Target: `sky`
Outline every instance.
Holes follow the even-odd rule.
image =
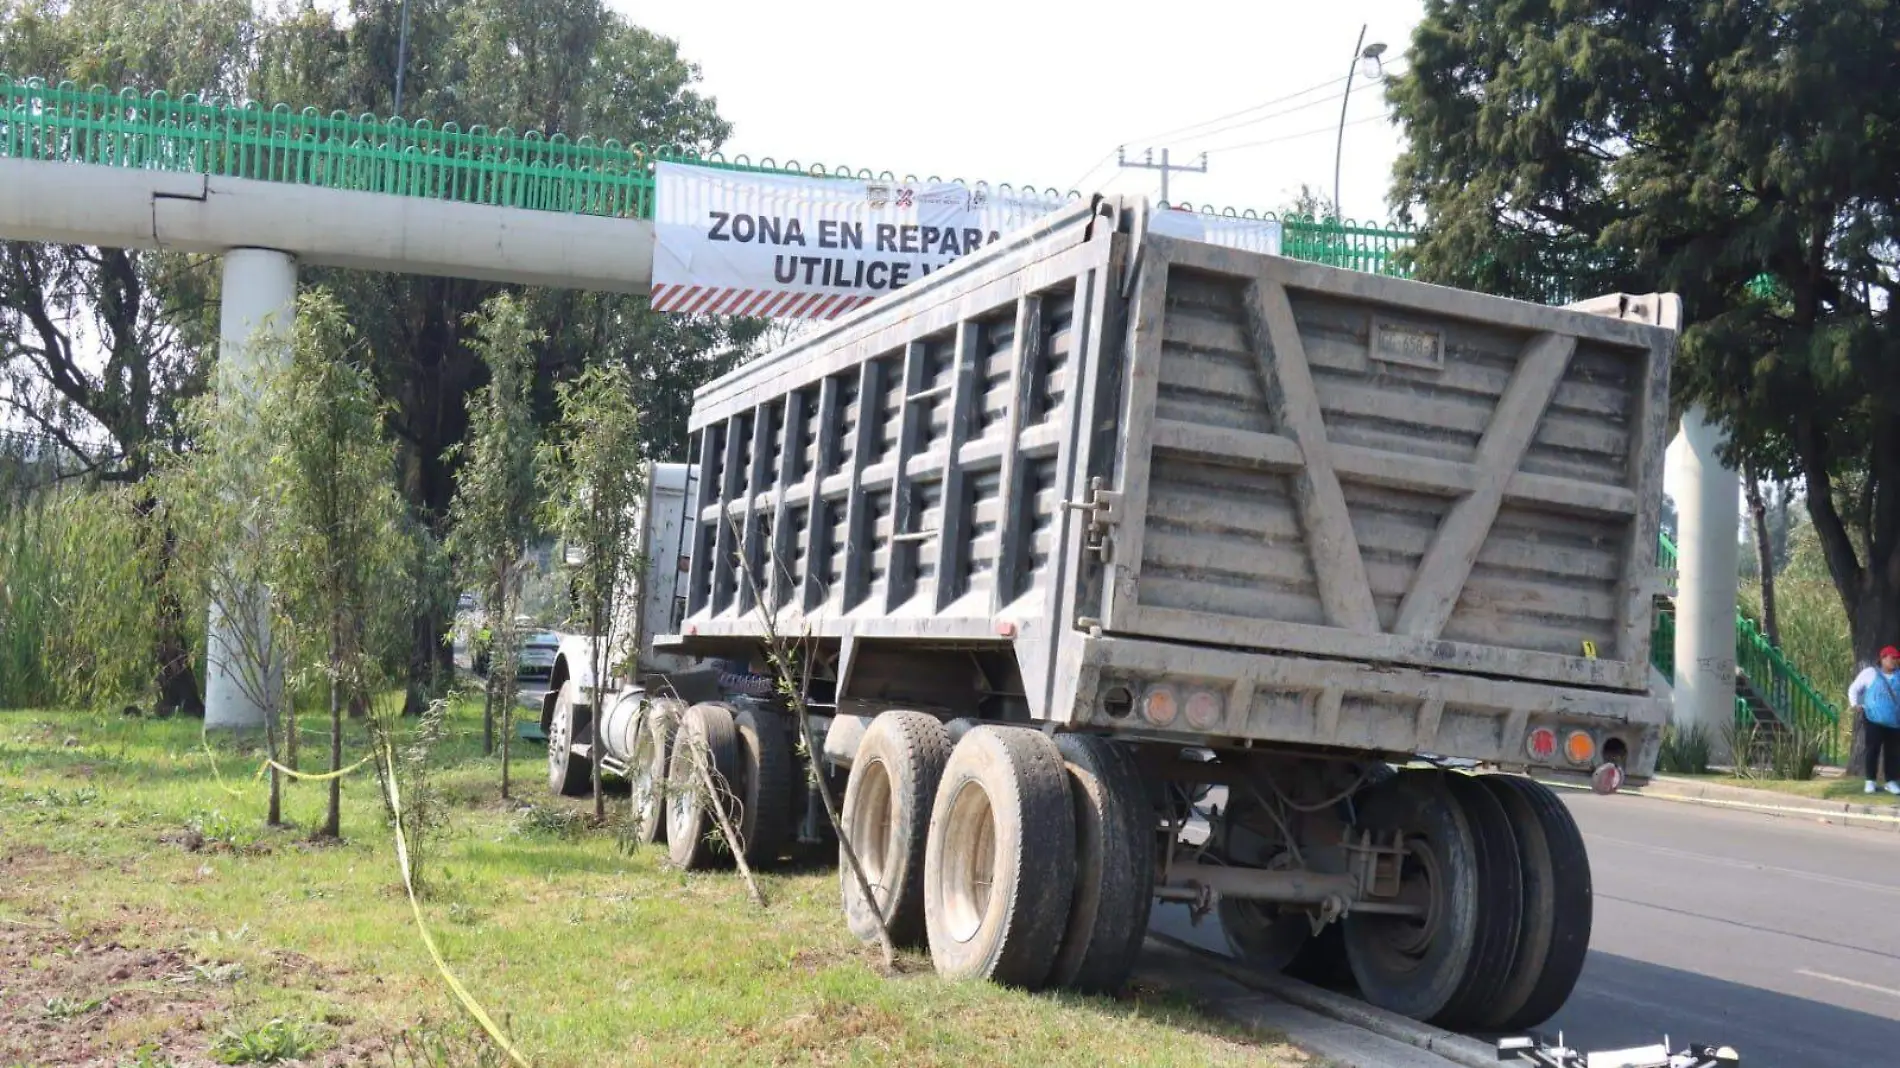
[[[1116,149],[1125,145],[1131,162],[1167,147],[1174,162],[1193,165],[1207,152],[1206,172],[1171,175],[1171,200],[1261,210],[1283,208],[1305,183],[1331,194],[1342,101],[1362,25],[1367,43],[1385,42],[1384,66],[1399,70],[1423,5],[1417,0],[1345,0],[1329,3],[1179,1],[1160,5],[1081,5],[995,0],[919,5],[831,0],[771,4],[708,0],[692,3],[608,0],[632,21],[676,40],[735,130],[728,151],[918,175],[1159,196],[1159,172],[1116,168]],[[1346,118],[1341,197],[1348,218],[1385,220],[1390,171],[1402,140],[1386,117],[1382,86],[1354,68]]]

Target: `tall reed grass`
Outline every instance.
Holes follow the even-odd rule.
[[[159,621],[158,546],[155,527],[140,514],[139,486],[84,486],[75,484],[10,496],[0,503],[0,707],[98,706],[149,702],[156,685],[155,643]],[[203,613],[187,610],[187,619],[203,620]],[[193,634],[194,648],[202,646],[201,635]]]

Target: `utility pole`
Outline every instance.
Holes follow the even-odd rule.
[[[1143,161],[1130,163],[1126,158],[1124,147],[1117,149],[1118,166],[1123,168],[1159,170],[1161,174],[1161,200],[1165,203],[1170,203],[1169,192],[1169,172],[1200,173],[1207,173],[1208,168],[1206,152],[1202,152],[1196,165],[1177,165],[1170,162],[1169,150],[1163,147],[1159,164],[1153,161],[1153,149],[1145,149]]]
[[[402,0],[400,12],[400,20],[393,109],[395,116],[400,117],[403,105],[404,85],[410,21],[409,16],[409,0]]]

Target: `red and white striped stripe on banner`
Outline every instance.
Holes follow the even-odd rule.
[[[654,311],[695,314],[807,319],[832,319],[870,302],[874,296],[813,293],[801,293],[728,287],[654,284],[651,288],[650,306]]]

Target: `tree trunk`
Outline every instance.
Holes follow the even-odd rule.
[[[1756,542],[1763,609],[1763,632],[1772,646],[1780,648],[1779,634],[1775,595],[1775,562],[1767,520],[1767,510],[1760,484],[1751,465],[1745,465],[1744,485]]]
[[[341,769],[342,741],[343,703],[338,680],[333,677],[330,681],[331,740],[331,773]],[[328,803],[322,835],[332,838],[340,838],[340,776],[329,780]]]
[[[156,532],[158,546],[153,583],[158,613],[154,650],[157,703],[153,713],[161,719],[181,713],[202,720],[205,710],[185,629],[184,610],[170,579],[171,567],[176,551],[176,534],[167,523]],[[150,527],[159,523],[154,517],[159,501],[147,493],[137,504],[137,513],[151,535]]]

